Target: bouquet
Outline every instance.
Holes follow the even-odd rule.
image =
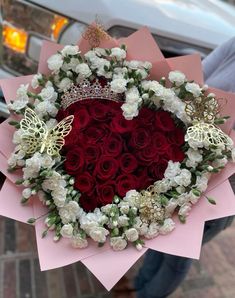
[[[45,42],[42,49],[38,74],[4,81],[1,84],[11,112],[11,119],[1,125],[0,168],[7,178],[0,195],[0,206],[1,214],[35,225],[40,262],[42,270],[58,267],[80,260],[110,289],[132,264],[149,248],[189,257],[199,257],[204,220],[235,214],[235,208],[233,194],[227,180],[234,170],[235,153],[232,130],[233,118],[231,114],[234,95],[210,88],[203,84],[199,56],[193,55],[165,60],[147,29],[141,29],[128,38],[117,41],[108,36],[99,25],[92,24],[78,45],[63,46]],[[117,269],[110,279],[109,273],[114,265]],[[111,268],[103,271],[103,265]]]

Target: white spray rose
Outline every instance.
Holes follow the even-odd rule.
[[[82,237],[78,234],[79,235],[74,235],[71,240],[72,246],[72,247],[77,248],[86,248],[88,246],[88,242],[87,239]]]
[[[70,45],[66,45],[61,51],[61,54],[64,56],[71,55],[75,55],[79,53],[80,53],[79,48],[76,44],[75,46]]]
[[[63,236],[61,237],[67,238],[71,238],[73,233],[73,226],[70,224],[65,224],[61,229],[60,234]]]
[[[55,54],[53,55],[47,60],[48,66],[49,69],[53,71],[57,71],[62,67],[63,63],[63,57],[59,54]]]
[[[109,233],[110,232],[106,229],[102,227],[95,227],[92,229],[91,230],[89,234],[91,238],[95,241],[100,243],[104,243],[106,241],[106,237]]]
[[[136,241],[139,237],[138,231],[134,228],[131,228],[125,231],[125,236],[127,237],[128,241],[132,242]]]
[[[123,237],[119,236],[117,237],[111,237],[110,240],[110,244],[113,249],[113,250],[118,251],[125,249],[127,245],[127,242]]]
[[[170,82],[175,83],[176,86],[180,86],[181,85],[185,82],[186,78],[186,76],[180,71],[177,70],[169,72],[168,77],[170,81]]]
[[[159,231],[159,233],[164,235],[169,233],[175,228],[175,224],[173,220],[170,218],[166,218],[168,219],[165,219],[163,224],[164,225],[160,226]]]
[[[201,89],[199,85],[195,83],[188,83],[190,82],[186,83],[185,88],[188,92],[192,93],[195,97],[199,97],[201,94]]]
[[[110,84],[111,90],[116,93],[122,93],[126,91],[126,89],[127,81],[123,78],[117,78],[113,80],[112,80]]]

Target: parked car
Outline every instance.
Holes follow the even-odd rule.
[[[98,16],[108,33],[116,38],[128,36],[143,25],[148,26],[166,57],[187,54],[197,51],[204,57],[218,45],[231,37],[235,34],[235,7],[218,0],[98,0],[69,0],[65,1],[51,0],[33,0],[29,1],[21,0],[3,0],[2,9],[2,20],[3,40],[2,63],[0,70],[0,78],[37,72],[37,64],[43,39],[52,40],[64,44],[76,43],[88,25]],[[6,106],[0,100],[0,115],[8,116]]]

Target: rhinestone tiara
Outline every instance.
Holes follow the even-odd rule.
[[[74,84],[68,89],[65,91],[61,98],[61,104],[64,110],[66,109],[72,104],[79,101],[87,99],[104,99],[113,101],[118,102],[122,101],[122,95],[120,94],[114,93],[110,88],[110,83],[108,83],[104,86],[103,87],[97,78],[94,82],[90,82],[90,81],[86,79],[81,82],[81,83],[76,85]]]

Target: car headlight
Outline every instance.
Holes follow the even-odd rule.
[[[37,68],[37,63],[43,39],[51,39],[57,42],[60,38],[62,33],[72,22],[71,20],[63,16],[59,15],[30,3],[28,1],[6,0],[2,3],[3,31],[3,58],[2,56],[3,67],[14,74],[26,74],[36,72]]]

